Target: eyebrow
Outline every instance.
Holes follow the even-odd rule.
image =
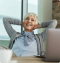
[[[28,16],[27,18],[29,18]]]
[[[35,20],[32,18],[31,18],[31,19]]]

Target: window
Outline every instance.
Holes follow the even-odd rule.
[[[19,19],[20,21],[21,17],[21,0],[0,0],[0,29],[1,27],[0,32],[0,40],[4,39],[9,40],[10,39],[4,27],[2,19],[4,17],[9,17],[17,19]],[[21,26],[16,25],[12,25],[12,26],[16,31],[21,32]]]
[[[4,27],[2,19],[4,17],[9,17],[21,20],[21,2],[22,0],[0,0],[0,28],[3,28],[1,29],[0,30],[0,41],[2,39],[6,40],[5,39],[9,40],[10,39]],[[30,12],[35,12],[33,13],[37,14],[38,17],[38,1],[40,0],[23,0],[23,17],[23,19],[25,15]],[[21,26],[16,25],[12,25],[12,26],[17,32],[21,32]],[[33,31],[36,33],[38,33],[38,30],[36,29]]]

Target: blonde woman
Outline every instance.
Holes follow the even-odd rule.
[[[10,38],[10,41],[9,48],[12,49],[12,50],[16,55],[20,57],[23,56],[31,56],[36,55],[45,56],[44,48],[43,43],[46,39],[47,35],[47,30],[50,28],[55,28],[57,24],[57,20],[51,20],[46,22],[42,22],[40,25],[39,20],[36,14],[34,13],[29,13],[25,16],[24,21],[25,22],[20,21],[20,20],[7,17],[4,17],[3,20],[4,25],[7,32]],[[24,27],[24,30],[21,34],[19,31],[19,33],[14,30],[11,25],[11,24],[20,25]],[[34,31],[32,30],[37,29],[39,28],[46,28],[43,32],[38,34],[34,34]]]

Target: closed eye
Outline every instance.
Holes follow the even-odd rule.
[[[34,21],[33,19],[32,21]]]
[[[32,19],[31,17],[31,21],[34,21],[33,17]]]

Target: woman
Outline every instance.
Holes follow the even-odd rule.
[[[24,21],[25,22],[19,21],[21,20],[6,17],[3,18],[3,22],[6,30],[10,38],[10,41],[9,48],[12,49],[12,50],[16,55],[20,57],[23,56],[30,56],[37,55],[44,56],[45,54],[44,50],[43,43],[46,39],[47,35],[47,30],[50,28],[55,28],[57,24],[57,20],[52,20],[45,22],[44,22],[40,24],[39,23],[38,17],[37,17],[35,13],[29,13],[25,16]],[[21,33],[17,32],[12,28],[11,24],[20,25],[22,25],[24,27],[24,31]],[[46,28],[43,32],[38,34],[34,34],[33,30],[38,28]]]

